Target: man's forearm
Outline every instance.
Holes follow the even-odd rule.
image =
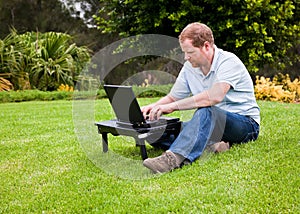
[[[207,93],[202,93],[200,94],[186,98],[173,102],[169,104],[172,110],[172,111],[181,110],[186,110],[193,109],[206,106],[210,106],[211,104],[209,99]]]
[[[165,96],[156,102],[155,105],[163,105],[172,103],[176,101],[176,99],[169,95],[167,95]]]
[[[219,103],[223,100],[225,95],[228,91],[230,89],[230,85],[226,83],[217,83],[210,89],[196,95],[180,100],[173,102],[169,104],[172,111],[193,109],[203,107],[211,106],[215,105]]]

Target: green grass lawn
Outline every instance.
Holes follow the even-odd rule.
[[[258,141],[233,147],[230,151],[216,155],[207,154],[191,165],[167,174],[153,176],[143,167],[140,158],[139,150],[135,145],[133,139],[126,137],[109,137],[111,151],[105,155],[101,151],[101,139],[94,125],[94,121],[112,119],[113,113],[107,100],[96,100],[95,105],[95,112],[92,116],[83,101],[81,105],[73,105],[73,101],[29,102],[0,104],[0,213],[159,213],[300,213],[300,105],[268,102],[259,102],[261,109],[261,133]],[[154,150],[148,145],[149,156],[159,155],[161,151]],[[190,117],[191,112],[175,113],[185,120]],[[153,101],[153,99],[139,99],[140,103],[144,104]]]

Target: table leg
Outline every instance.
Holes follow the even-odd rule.
[[[102,141],[103,151],[104,153],[108,152],[108,140],[107,133],[102,133]]]
[[[147,154],[146,147],[145,145],[141,145],[140,148],[141,155],[143,160],[147,159],[148,158]]]
[[[147,159],[148,157],[146,149],[145,140],[143,139],[135,139],[136,141],[136,145],[140,147],[141,156],[143,160]]]

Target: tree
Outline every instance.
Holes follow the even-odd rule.
[[[47,0],[12,0],[8,1],[0,0],[0,7],[1,13],[0,17],[1,23],[1,37],[6,36],[9,32],[10,28],[13,27],[19,31],[17,32],[24,33],[28,31],[35,31],[46,32],[50,31],[67,32],[72,33],[74,26],[78,26],[74,29],[78,28],[79,24],[76,18],[71,17],[68,10],[65,9],[62,4],[59,0],[45,1]],[[81,22],[81,26],[84,24]]]
[[[100,32],[96,29],[94,21],[92,17],[101,6],[96,0],[53,0],[49,1],[43,0],[8,0],[10,1],[0,0],[0,39],[5,38],[10,33],[10,29],[14,28],[20,33],[36,31],[44,33],[52,31],[57,32],[67,33],[73,36],[74,41],[79,45],[86,45],[93,50],[97,51],[110,42],[113,37],[109,35],[98,34]],[[76,7],[78,4],[80,8]]]
[[[299,61],[299,55],[294,55],[290,48],[300,46],[300,2],[297,0],[247,0],[183,0],[179,1],[173,0],[145,1],[147,0],[100,0],[100,4],[104,5],[95,18],[99,29],[106,33],[114,33],[118,32],[120,36],[125,36],[150,33],[166,34],[172,36],[177,36],[180,31],[186,25],[191,22],[199,21],[205,23],[211,27],[214,33],[216,44],[220,47],[235,53],[242,59],[251,72],[255,72],[267,65],[272,65],[280,69],[294,62]]]
[[[84,22],[84,23],[90,27],[95,27],[96,25],[94,18],[93,20],[93,15],[97,13],[97,11],[101,8],[101,4],[96,0],[61,0],[59,1],[63,2],[66,7],[69,11],[72,17],[74,17],[81,18]]]

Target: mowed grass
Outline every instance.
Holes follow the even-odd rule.
[[[128,137],[109,136],[109,147],[113,153],[93,155],[89,150],[96,150],[101,148],[101,139],[93,122],[101,120],[107,120],[113,117],[113,113],[107,100],[95,100],[95,121],[91,121],[90,130],[94,131],[95,135],[87,131],[85,140],[85,134],[73,131],[78,122],[73,119],[73,101],[29,102],[0,104],[0,213],[300,213],[300,105],[269,102],[259,102],[262,120],[260,137],[257,141],[232,147],[230,151],[216,155],[207,154],[191,165],[166,174],[154,176],[142,167],[142,162],[139,155],[139,148],[135,147],[134,140]],[[162,151],[155,150],[148,146],[149,156],[159,155]],[[190,117],[191,112],[175,113],[185,120]],[[150,103],[156,99],[139,99],[141,104]],[[129,164],[119,161],[119,157],[129,159]],[[122,174],[119,170],[114,171],[113,164],[117,167],[122,167]],[[123,172],[132,173],[131,177],[124,176]],[[132,171],[132,162],[138,166]],[[89,141],[94,147],[87,147]],[[106,167],[105,162],[112,168]]]

